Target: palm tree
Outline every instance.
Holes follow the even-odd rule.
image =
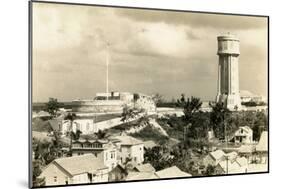
[[[75,119],[77,117],[75,113],[71,113],[67,114],[65,118],[63,119],[71,121],[70,122],[69,132],[70,136],[70,142],[69,151],[71,154],[72,150],[72,140],[74,139],[75,135],[75,133],[73,133],[73,122]],[[80,137],[80,134],[79,135]]]

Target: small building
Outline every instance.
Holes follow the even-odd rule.
[[[155,172],[155,175],[159,178],[163,179],[164,178],[174,178],[187,177],[191,177],[192,175],[188,173],[181,171],[177,166],[173,166],[168,168]]]
[[[112,139],[113,141],[112,142],[116,144],[118,149],[119,162],[122,164],[128,163],[128,161],[130,162],[133,167],[134,167],[143,163],[144,159],[144,146],[143,142],[133,137],[125,135],[121,135],[123,136],[116,136]]]
[[[128,174],[128,173],[124,167],[119,164],[117,166],[112,169],[109,173],[109,182],[124,181],[126,178]]]
[[[142,164],[135,167],[134,167],[133,171],[140,172],[155,172],[155,168],[149,163],[145,163],[147,164]]]
[[[154,147],[158,146],[154,141],[150,140],[146,141],[144,141],[143,144],[144,144],[144,148],[145,150],[152,149]]]
[[[75,119],[72,124],[72,131],[75,132],[78,130],[79,130],[84,134],[92,134],[98,132],[96,125],[94,123],[94,119],[84,118],[78,118],[80,119]],[[65,134],[70,131],[71,124],[70,120],[63,120],[62,122],[61,133],[64,134]]]
[[[260,164],[261,163],[265,163],[263,164],[267,163],[268,159],[268,133],[267,131],[263,131],[261,135],[260,139],[257,145],[256,146],[256,153],[259,159]]]
[[[210,152],[203,160],[204,165],[207,167],[209,165],[215,166],[221,161],[225,160],[225,153],[221,150],[215,150],[217,151]]]
[[[239,129],[235,132],[234,137],[234,142],[237,144],[249,144],[253,143],[253,132],[251,128],[247,126],[242,126],[244,127],[239,127]]]
[[[99,158],[92,154],[86,154],[88,155],[68,157],[56,159],[53,161],[44,169],[39,177],[45,179],[46,186],[58,185],[79,184],[89,183],[106,182],[108,181],[108,174],[109,170],[104,164],[103,160]]]
[[[97,158],[98,156],[103,159],[104,165],[106,165],[109,169],[110,172],[114,167],[116,167],[118,163],[117,154],[117,148],[111,141],[107,140],[87,140],[82,139],[74,141],[73,140],[72,147],[72,154],[73,156],[77,156],[87,154],[94,154]]]
[[[50,113],[49,113],[45,111],[41,111],[37,113],[38,114],[34,116],[36,117],[43,118],[47,118],[51,117]]]
[[[229,159],[226,159],[218,163],[215,170],[216,170],[216,174],[232,174],[247,173],[248,167],[248,162],[246,158],[244,157],[239,157],[233,160]]]
[[[240,156],[244,157],[249,161],[247,162],[252,162],[254,160],[255,146],[254,144],[251,144],[247,145],[243,145],[239,147],[238,152]]]
[[[143,180],[151,180],[160,178],[154,173],[152,172],[130,172],[127,177],[126,180],[127,181]]]

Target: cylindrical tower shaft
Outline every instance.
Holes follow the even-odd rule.
[[[218,36],[218,50],[217,55],[219,56],[218,73],[218,81],[217,98],[217,102],[223,102],[227,108],[231,109],[229,110],[239,109],[241,106],[239,90],[239,78],[238,57],[240,53],[239,48],[239,40],[235,36],[227,34],[229,35]]]

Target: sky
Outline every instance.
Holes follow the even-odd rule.
[[[70,101],[76,99],[93,99],[96,93],[106,91],[106,53],[109,52],[109,91],[138,92],[150,95],[157,93],[161,94],[166,100],[177,99],[183,93],[187,96],[194,96],[199,97],[203,100],[214,100],[217,92],[218,61],[217,50],[217,36],[230,32],[240,38],[239,72],[240,90],[248,90],[255,94],[267,96],[267,19],[263,17],[257,17],[181,12],[101,7],[42,3],[33,3],[33,61],[32,70],[33,78],[32,82],[33,102],[46,102],[51,96],[61,101]]]

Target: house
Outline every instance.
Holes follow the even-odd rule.
[[[72,125],[72,131],[75,132],[78,130],[79,130],[84,134],[92,134],[98,132],[98,130],[96,124],[94,124],[94,119],[84,118],[81,118],[73,120]],[[70,120],[64,120],[62,123],[61,133],[65,134],[69,131],[70,131],[71,124]]]
[[[249,144],[247,145],[243,145],[239,147],[238,152],[240,156],[247,158],[248,162],[254,161],[253,160],[254,156],[253,155],[255,151],[255,145]]]
[[[47,118],[51,117],[51,116],[48,112],[44,111],[41,111],[37,113],[36,117],[43,118]]]
[[[218,164],[215,169],[216,170],[216,174],[234,174],[243,173],[247,173],[248,167],[248,160],[244,157],[239,157],[233,160],[227,159],[226,159],[218,163]]]
[[[234,142],[237,144],[249,144],[253,143],[253,132],[251,128],[247,126],[242,126],[244,127],[239,127],[239,129],[235,132],[234,137]]]
[[[137,172],[155,172],[155,168],[149,163],[145,163],[147,164],[142,164],[135,167],[134,168],[133,170]]]
[[[112,140],[113,143],[117,145],[118,151],[119,161],[121,164],[125,164],[129,161],[133,167],[141,164],[144,160],[144,146],[143,142],[133,137],[125,135],[120,135],[122,136],[115,136]]]
[[[224,160],[225,158],[225,153],[221,150],[215,150],[217,151],[210,152],[203,160],[204,165],[207,167],[209,165],[216,166],[219,162]]]
[[[117,148],[111,141],[98,139],[99,140],[92,140],[78,139],[80,140],[73,141],[72,144],[72,154],[73,156],[77,156],[87,154],[93,154],[97,157],[98,155],[102,160],[103,158],[104,165],[106,165],[109,169],[110,172],[118,163],[117,154]]]
[[[191,177],[192,175],[188,173],[182,171],[178,168],[179,167],[173,166],[168,168],[155,172],[155,175],[159,178],[172,178],[187,177]]]
[[[144,148],[145,150],[149,149],[153,149],[151,148],[158,146],[154,141],[150,140],[146,141],[144,141],[143,144],[144,144]]]
[[[268,157],[268,133],[267,131],[263,131],[261,135],[260,139],[257,145],[256,146],[256,153],[261,163],[267,163]]]
[[[126,178],[128,174],[128,173],[124,167],[119,164],[113,168],[109,173],[109,182],[124,181]]]
[[[44,169],[39,177],[41,178],[45,178],[46,186],[57,185],[80,184],[87,183],[108,182],[108,174],[109,170],[104,164],[103,159],[99,158],[92,154],[86,154],[88,155],[68,157],[56,159],[53,161]]]
[[[234,151],[226,154],[225,155],[225,156],[228,160],[233,161],[238,157],[238,153]]]
[[[159,177],[153,172],[130,172],[127,176],[126,181],[141,180],[147,180],[158,179]]]

